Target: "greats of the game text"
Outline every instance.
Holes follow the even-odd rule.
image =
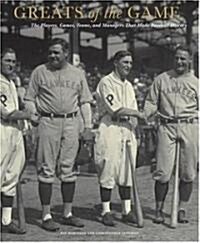
[[[147,6],[143,6],[138,10],[135,5],[130,6],[127,10],[123,10],[119,8],[115,5],[112,5],[104,9],[101,7],[95,8],[91,10],[86,13],[84,9],[80,6],[66,6],[62,7],[54,6],[38,6],[32,5],[30,6],[19,6],[15,8],[13,13],[15,18],[18,19],[44,20],[47,19],[69,19],[73,18],[78,19],[84,19],[82,18],[88,19],[92,22],[95,22],[101,18],[106,19],[115,20],[120,19],[124,17],[127,17],[131,19],[144,19],[148,18],[159,19],[168,19],[180,16],[179,15],[179,6],[164,6],[160,7],[154,6],[152,9]]]

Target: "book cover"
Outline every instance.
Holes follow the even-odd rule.
[[[46,62],[49,40],[60,37],[69,43],[69,52],[68,61],[84,73],[91,93],[94,99],[92,105],[92,117],[94,134],[98,129],[99,123],[99,116],[95,99],[96,89],[100,80],[113,70],[113,55],[120,50],[127,50],[131,52],[133,60],[133,65],[128,77],[134,89],[139,111],[143,110],[146,97],[155,78],[163,72],[173,68],[174,52],[179,45],[187,45],[192,51],[192,60],[190,64],[190,72],[199,77],[198,53],[199,49],[199,0],[190,1],[184,0],[169,1],[165,0],[159,1],[150,0],[132,1],[115,0],[111,1],[82,1],[62,0],[58,1],[36,0],[23,1],[13,0],[1,0],[1,50],[8,48],[15,49],[17,56],[17,61],[13,79],[18,92],[19,103],[23,105],[25,93],[29,85],[31,73],[37,66]],[[14,221],[18,224],[19,220],[19,203],[23,212],[20,217],[25,220],[26,234],[22,235],[16,235],[8,233],[1,233],[1,241],[60,241],[64,242],[83,241],[95,242],[100,241],[120,241],[135,242],[174,241],[178,242],[191,241],[197,242],[199,238],[198,228],[199,224],[198,217],[198,167],[196,170],[197,176],[193,184],[193,191],[187,208],[187,212],[189,220],[189,224],[177,224],[174,230],[170,226],[174,180],[173,176],[170,181],[164,209],[165,220],[164,224],[154,224],[155,210],[154,185],[152,174],[156,167],[157,119],[149,119],[148,124],[140,123],[137,136],[138,146],[136,177],[139,199],[142,207],[144,227],[138,227],[137,221],[132,226],[121,221],[121,203],[117,187],[112,192],[111,206],[116,224],[115,227],[108,227],[102,224],[101,213],[101,203],[97,173],[94,162],[94,141],[85,148],[83,144],[77,156],[77,167],[78,175],[73,202],[73,213],[85,223],[85,228],[77,228],[61,224],[63,208],[60,187],[60,181],[56,178],[53,184],[53,192],[51,202],[52,215],[61,228],[56,232],[47,232],[42,227],[42,210],[38,193],[37,164],[36,159],[38,128],[26,123],[27,128],[24,134],[24,140],[26,155],[26,163],[21,180],[21,193],[17,192],[24,198],[15,199],[13,214]],[[137,215],[135,201],[131,200],[134,214]],[[3,94],[1,94],[1,104],[5,103]]]

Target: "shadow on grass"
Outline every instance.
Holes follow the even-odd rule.
[[[85,220],[96,221],[97,223],[97,215],[94,208],[80,207],[73,207],[73,214],[81,219]],[[41,210],[40,210],[33,208],[25,208],[25,212],[26,222],[28,224],[35,225],[41,227],[41,214],[42,216]],[[63,213],[62,215],[62,210],[63,206],[61,205],[57,205],[53,206],[52,204],[52,209],[51,209],[53,217],[55,221],[61,223],[62,221]],[[17,209],[15,208],[14,207],[13,214],[14,219],[18,219],[17,213]]]
[[[96,213],[94,208],[90,207],[91,208],[85,207],[73,207],[72,212],[73,210],[73,215],[79,218],[84,220],[97,221],[96,217]],[[53,207],[52,210],[53,216],[54,214],[55,221],[60,222],[61,222],[63,214],[62,215],[63,206],[61,205],[57,205]]]
[[[25,213],[26,223],[28,224],[35,225],[41,227],[41,210],[40,210],[33,208],[25,208]],[[17,213],[17,209],[15,208],[14,207],[13,213],[13,217],[14,219],[18,219]]]
[[[155,209],[154,209],[150,207],[142,207],[143,215],[144,219],[151,220],[155,219],[154,218],[155,213]],[[119,203],[112,203],[111,201],[111,209],[113,212],[114,214],[114,212],[121,213],[122,209],[121,208],[121,204]],[[97,213],[100,214],[101,212],[101,204],[96,204],[94,207]],[[166,213],[164,213],[165,218],[166,217],[170,217],[170,215]],[[132,209],[133,207],[133,212],[135,212],[135,210],[133,206]]]
[[[101,208],[101,204],[97,204],[93,206],[95,207],[73,207],[73,214],[81,219],[86,220],[97,222],[100,222]],[[41,227],[41,210],[40,210],[33,208],[25,208],[25,212],[26,222],[28,224],[35,225]],[[62,219],[63,213],[62,215],[63,206],[61,205],[57,205],[53,206],[52,204],[52,214],[55,221],[59,223],[62,223]],[[155,210],[149,207],[144,207],[142,208],[143,212],[143,216],[144,220],[151,220],[151,222],[154,218]],[[111,208],[115,218],[120,221],[122,219],[120,218],[115,216],[115,212],[121,214],[121,204],[119,203],[111,203]],[[14,207],[13,214],[14,219],[17,219],[17,209],[15,208]],[[165,217],[170,217],[170,215],[165,213]],[[135,212],[135,209],[133,209],[133,212]]]

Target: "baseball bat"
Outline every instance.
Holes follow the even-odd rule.
[[[18,222],[20,229],[24,230],[25,232],[26,230],[25,214],[25,212],[23,203],[23,199],[21,185],[20,180],[17,185],[17,210],[18,218]]]
[[[177,224],[178,205],[178,195],[179,177],[179,164],[180,150],[180,146],[179,142],[177,142],[176,147],[175,168],[174,184],[173,187],[172,203],[171,210],[171,216],[170,227],[172,228],[176,228]]]
[[[143,218],[143,214],[141,205],[137,188],[136,178],[135,167],[135,159],[132,153],[131,146],[132,146],[130,142],[131,141],[127,141],[127,150],[129,155],[131,171],[132,178],[133,190],[134,204],[136,213],[137,223],[138,227],[141,228],[144,226]]]

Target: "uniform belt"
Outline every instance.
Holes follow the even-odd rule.
[[[197,119],[199,118],[176,118],[172,119],[162,118],[160,116],[160,120],[161,124],[174,123],[193,123],[199,120]]]
[[[40,115],[44,117],[57,118],[71,118],[76,117],[77,113],[77,111],[75,112],[63,114],[56,114],[52,113],[40,112]]]
[[[17,121],[10,121],[3,119],[1,119],[0,123],[6,125],[12,126],[16,126],[18,124]]]
[[[127,118],[123,117],[117,118],[119,117],[113,117],[110,119],[114,122],[126,122],[130,120],[130,119],[128,116]]]

